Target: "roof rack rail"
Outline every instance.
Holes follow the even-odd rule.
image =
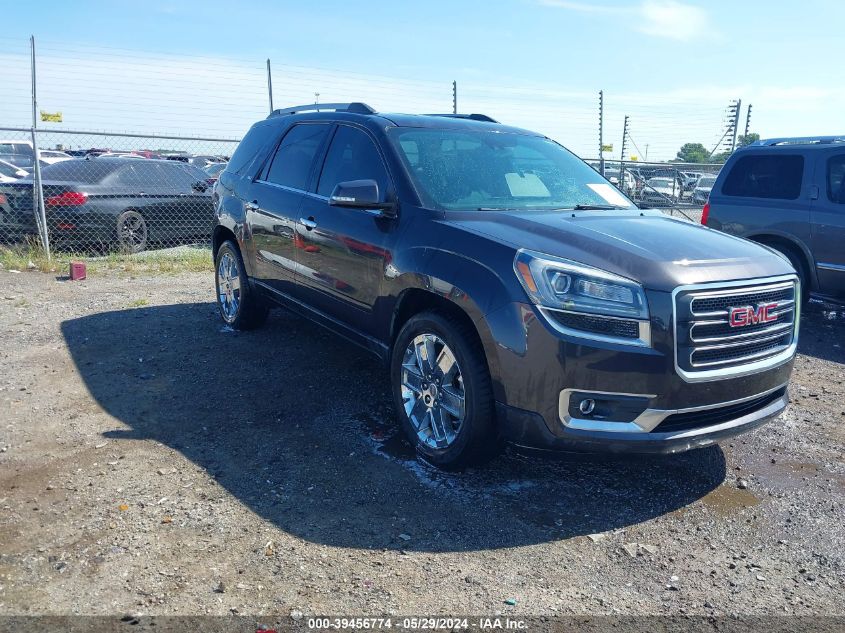
[[[469,119],[479,121],[495,123],[499,123],[500,122],[487,115],[478,113],[466,114],[459,114],[449,113],[447,114],[429,114],[426,116],[435,116],[451,118],[465,119]]]
[[[291,115],[303,112],[314,112],[325,111],[346,112],[360,114],[375,114],[376,112],[373,108],[366,104],[361,102],[351,102],[349,103],[319,103],[309,104],[273,110],[267,118],[284,115]]]
[[[845,134],[838,136],[825,136],[803,137],[783,137],[779,138],[763,139],[754,143],[753,145],[762,146],[771,146],[793,144],[821,144],[840,143],[845,142]]]

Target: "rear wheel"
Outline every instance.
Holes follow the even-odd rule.
[[[452,469],[483,462],[496,454],[501,446],[495,424],[491,381],[485,359],[476,340],[475,334],[467,325],[434,312],[426,312],[413,317],[403,326],[394,344],[390,368],[395,407],[403,430],[420,455],[438,467]]]
[[[148,237],[148,229],[146,221],[142,215],[137,211],[133,210],[128,210],[121,213],[117,218],[116,224],[118,244],[122,251],[130,253],[137,253],[142,252],[146,248]]]
[[[268,306],[257,294],[252,291],[247,278],[239,249],[230,239],[221,245],[217,252],[215,260],[215,280],[218,309],[225,323],[234,329],[243,330],[253,329],[261,326],[265,322],[269,312]]]

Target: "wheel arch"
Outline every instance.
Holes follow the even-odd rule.
[[[785,234],[766,232],[768,233],[758,233],[746,235],[745,238],[758,243],[781,251],[786,250],[792,252],[797,258],[802,266],[805,277],[809,282],[810,290],[816,290],[818,287],[818,281],[814,264],[814,259],[811,252],[807,246],[793,236]]]

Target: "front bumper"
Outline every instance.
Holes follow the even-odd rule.
[[[637,427],[635,423],[624,423],[626,430],[602,430],[596,428],[564,426],[564,432],[557,435],[551,432],[544,420],[539,414],[497,403],[497,416],[501,431],[507,440],[519,446],[556,451],[605,453],[637,453],[670,454],[708,446],[722,440],[756,428],[780,415],[788,404],[787,388],[782,387],[767,395],[772,396],[758,407],[728,419],[701,426],[692,423],[691,428],[683,428],[661,432],[658,424],[655,430],[647,431]],[[713,412],[731,406],[729,402],[704,408],[692,408],[688,410],[647,410],[645,415],[663,419],[699,413],[705,418]]]
[[[687,381],[676,371],[671,293],[647,292],[652,311],[650,347],[640,347],[592,341],[554,331],[531,304],[513,303],[485,317],[496,345],[491,364],[499,424],[505,438],[518,445],[553,450],[599,452],[671,453],[697,448],[760,426],[782,413],[788,403],[787,386],[795,356],[754,373],[704,381]],[[595,399],[599,408],[606,399],[607,415],[578,416],[578,403],[584,398]]]

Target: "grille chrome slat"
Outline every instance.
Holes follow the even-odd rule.
[[[687,380],[714,380],[725,376],[752,373],[789,360],[795,351],[799,311],[797,302],[798,281],[791,277],[782,277],[768,282],[709,284],[686,286],[674,291],[676,364],[679,374]],[[774,321],[755,322],[753,313],[745,323],[731,324],[731,311],[736,308],[750,308],[756,311],[762,305],[777,304],[767,313]]]

